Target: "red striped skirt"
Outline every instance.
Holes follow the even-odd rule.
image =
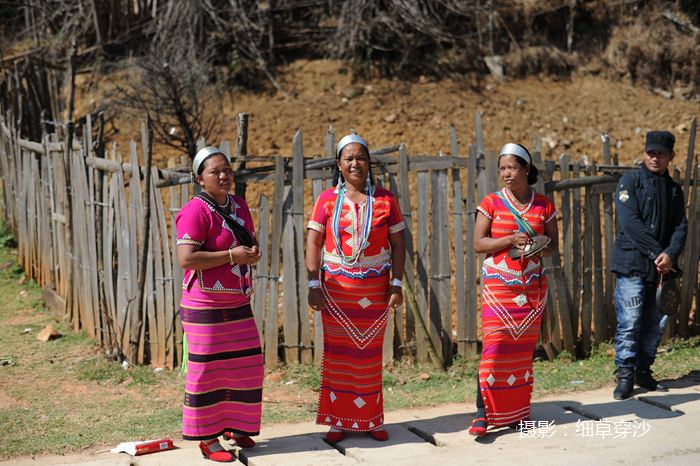
[[[341,430],[356,431],[370,431],[383,426],[382,359],[383,342],[388,314],[387,308],[388,302],[389,274],[377,277],[352,278],[341,275],[325,274],[323,291],[325,304],[322,314],[322,321],[324,337],[323,359],[319,403],[316,420],[317,424],[333,426]]]
[[[533,382],[533,352],[538,339],[540,326],[547,299],[547,283],[540,266],[526,275],[524,288],[521,272],[511,274],[500,269],[491,268],[485,260],[482,272],[482,310],[483,346],[479,371],[479,387],[485,407],[487,423],[495,426],[512,424],[529,418],[531,397]]]
[[[202,440],[214,438],[228,431],[245,435],[259,435],[262,407],[262,390],[264,373],[263,360],[259,336],[250,305],[246,305],[232,309],[195,310],[180,307],[180,313],[188,344],[188,357],[183,414],[183,438],[187,440]]]

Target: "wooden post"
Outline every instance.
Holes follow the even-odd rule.
[[[261,253],[261,257],[255,269],[256,274],[255,281],[254,308],[254,315],[262,345],[264,343],[263,336],[264,312],[265,309],[268,268],[270,252],[269,247],[269,204],[267,196],[263,195],[260,197],[259,216],[259,227],[256,236],[258,239]],[[278,348],[271,349],[276,352]]]
[[[234,155],[235,157],[234,170],[237,172],[246,168],[246,158],[248,154],[247,142],[248,140],[248,130],[249,114],[244,112],[237,115],[237,137]],[[246,183],[235,180],[235,194],[244,198],[245,196],[247,185]]]
[[[475,145],[470,145],[469,150],[469,158],[467,172],[467,184],[466,191],[467,197],[465,206],[466,214],[466,293],[465,343],[465,353],[471,355],[475,355],[478,353],[477,336],[477,314],[479,310],[477,306],[477,287],[478,283],[476,270],[477,266],[477,257],[474,248],[473,240],[476,217],[475,192],[475,187],[477,172],[477,150]]]
[[[697,175],[697,170],[694,170],[696,133],[697,133],[697,122],[695,117],[692,117],[685,168],[685,178],[683,188],[683,192],[689,206],[687,214],[688,222],[688,232],[685,252],[681,256],[679,265],[684,272],[681,281],[681,302],[678,314],[678,335],[685,338],[689,335],[688,320],[692,303],[693,287],[697,289],[698,263],[698,233],[700,229],[697,224],[700,217],[698,210],[698,192],[700,181]],[[699,307],[696,304],[695,319],[696,326],[700,321],[698,314]],[[695,177],[691,194],[690,182],[694,175]]]
[[[615,228],[613,214],[613,207],[612,194],[608,193],[603,194],[603,203],[604,215],[603,220],[604,234],[604,248],[605,256],[604,261],[601,265],[604,269],[605,286],[603,302],[600,305],[608,326],[608,336],[616,327],[616,319],[613,300],[614,300],[614,275],[611,269],[611,261],[613,246],[615,238]],[[611,162],[610,137],[606,132],[602,137],[603,141],[603,163],[608,166]]]
[[[143,326],[143,316],[145,312],[144,295],[145,291],[146,269],[149,247],[151,209],[150,208],[151,178],[152,144],[152,135],[150,117],[148,117],[147,124],[142,123],[142,134],[145,152],[144,157],[144,161],[145,181],[144,179],[145,190],[143,206],[143,232],[141,238],[142,242],[137,272],[138,272],[137,287],[137,297],[134,310],[136,311],[136,318],[132,320],[132,341],[130,341],[130,353],[132,357],[137,353],[142,354],[144,348],[136,346],[135,336],[134,332],[138,331],[142,332]],[[140,183],[139,177],[133,177],[131,183]],[[142,358],[139,358],[138,362],[143,362]],[[132,359],[132,363],[137,361]]]
[[[593,192],[592,187],[587,190],[591,191],[590,208],[592,207],[590,232],[592,235],[593,259],[594,320],[594,339],[595,343],[601,343],[607,339],[609,331],[608,325],[608,320],[604,303],[604,268],[602,254],[602,241],[600,211],[600,195]],[[595,162],[590,168],[589,174],[596,174]]]
[[[282,213],[284,200],[284,176],[283,159],[275,156],[274,187],[272,216],[271,257],[270,274],[268,278],[268,283],[270,299],[265,315],[265,364],[268,369],[276,368],[278,364],[278,349],[279,289],[280,252],[283,222],[283,217]]]
[[[429,294],[428,271],[428,207],[427,203],[428,197],[428,172],[422,171],[417,173],[417,212],[418,216],[417,220],[418,226],[417,233],[416,262],[417,272],[416,295],[419,312],[430,332],[432,332],[428,312],[428,298]],[[417,360],[421,362],[427,361],[427,355],[424,340],[425,336],[419,334],[421,327],[416,328],[416,338]],[[433,345],[438,348],[439,339],[433,337],[433,335],[426,336],[431,339]]]
[[[582,335],[579,331],[580,320],[579,316],[581,311],[582,303],[582,281],[583,273],[581,253],[582,246],[581,227],[581,203],[580,188],[572,188],[571,230],[573,239],[571,261],[572,259],[572,327],[574,335],[578,336]],[[580,166],[578,161],[572,162],[572,178],[579,178]]]
[[[581,329],[582,347],[583,351],[586,356],[590,353],[591,335],[591,322],[593,311],[593,237],[594,231],[593,206],[594,200],[591,191],[591,187],[585,188],[585,216],[586,220],[585,224],[583,248],[583,288],[581,318]],[[590,166],[586,166],[587,175],[591,173]]]
[[[410,280],[415,284],[415,258],[413,238],[413,233],[414,229],[409,186],[408,156],[406,146],[402,143],[399,148],[399,203],[404,221],[406,225],[405,233],[406,253],[405,274],[405,279]],[[416,321],[412,312],[407,312],[409,306],[408,302],[401,308],[406,310],[405,315],[405,333],[404,346],[408,347],[412,341],[414,345],[418,345],[416,334]],[[416,350],[415,346],[409,351],[407,347],[403,352],[415,356]]]
[[[560,210],[562,217],[563,248],[564,266],[564,274],[566,278],[567,286],[567,291],[571,299],[574,295],[573,284],[573,276],[574,272],[573,265],[573,244],[575,240],[573,236],[573,226],[571,208],[571,194],[570,190],[566,189],[561,192],[562,203]],[[566,154],[562,154],[559,161],[560,167],[561,179],[566,180],[570,178],[570,157]],[[572,305],[572,314],[575,308]],[[574,334],[578,330],[574,329]]]
[[[303,139],[301,131],[297,130],[293,141],[292,192],[293,201],[291,214],[294,227],[294,239],[296,264],[300,264],[295,269],[297,276],[296,281],[298,285],[298,295],[299,328],[301,349],[300,351],[302,364],[311,364],[313,357],[310,332],[310,318],[308,302],[308,280],[304,264],[305,249],[304,244],[306,230],[304,223],[304,171],[303,148]]]
[[[465,280],[464,225],[464,202],[462,196],[462,188],[460,168],[452,168],[452,175],[453,197],[453,223],[455,243],[454,245],[456,298],[457,324],[457,347],[458,353],[462,356],[466,356],[466,313]],[[455,158],[459,157],[459,147],[455,128],[452,125],[450,129],[451,145],[451,156]]]
[[[452,357],[451,318],[450,268],[449,249],[448,220],[449,215],[448,204],[447,170],[431,170],[431,201],[432,209],[431,213],[432,227],[431,231],[432,237],[430,253],[430,311],[431,331],[435,332],[437,339],[435,343],[441,353],[443,367],[447,366]]]
[[[67,194],[65,198],[66,203],[64,213],[65,217],[65,238],[67,250],[65,251],[68,258],[73,258],[72,211],[73,211],[71,195],[72,191],[72,180],[71,165],[74,129],[73,116],[75,96],[75,83],[76,69],[77,47],[74,39],[71,47],[70,66],[70,88],[65,149],[64,169],[65,167],[64,181]],[[66,308],[70,310],[74,309],[73,302],[74,299],[73,266],[72,261],[67,263],[66,278]],[[73,320],[73,326],[76,328],[77,321]]]
[[[300,316],[298,296],[297,275],[295,252],[296,246],[294,232],[293,206],[292,197],[292,186],[284,186],[283,234],[284,244],[282,248],[283,258],[283,279],[284,297],[283,302],[284,318],[283,331],[284,339],[283,343],[286,365],[298,364],[300,342],[299,338]]]

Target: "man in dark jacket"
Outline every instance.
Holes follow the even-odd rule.
[[[656,288],[661,276],[665,279],[671,278],[678,273],[677,261],[684,248],[687,232],[684,197],[680,185],[669,176],[667,168],[674,155],[675,137],[668,131],[652,131],[647,133],[643,166],[638,169],[628,172],[621,178],[615,194],[615,201],[618,223],[618,230],[612,256],[612,270],[617,276],[615,299],[617,326],[615,342],[617,374],[617,386],[614,391],[614,398],[620,400],[628,398],[632,395],[634,383],[649,390],[667,391],[665,387],[654,379],[651,369],[667,318],[656,306]]]

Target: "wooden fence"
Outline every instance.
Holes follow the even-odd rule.
[[[115,145],[106,150],[99,139],[95,142],[89,117],[79,139],[68,147],[65,136],[45,135],[40,143],[22,139],[10,116],[0,117],[0,156],[5,220],[17,237],[19,260],[27,275],[44,288],[48,307],[94,338],[109,351],[130,361],[174,368],[181,360],[182,331],[177,313],[182,275],[175,256],[174,216],[191,195],[186,160],[166,168],[139,166],[139,159],[150,161],[151,144],[147,125],[143,125],[140,145],[132,141],[124,158]],[[450,154],[411,155],[403,144],[371,152],[377,183],[395,192],[407,222],[406,304],[393,312],[385,338],[385,361],[406,356],[447,366],[456,353],[465,356],[479,352],[479,257],[472,248],[476,204],[486,194],[498,188],[497,153],[486,149],[480,117],[477,113],[475,143],[460,146],[454,127],[450,132]],[[321,317],[306,306],[307,280],[304,265],[305,227],[312,201],[330,182],[336,138],[332,130],[327,133],[324,155],[305,156],[301,132],[294,134],[291,157],[256,157],[247,155],[247,115],[241,114],[235,147],[236,191],[242,193],[255,184],[262,184],[268,194],[247,198],[256,218],[263,257],[255,269],[254,313],[264,346],[266,367],[272,368],[284,363],[320,363],[322,350]],[[601,164],[563,154],[559,160],[541,160],[539,138],[532,154],[544,177],[536,187],[554,198],[559,212],[562,254],[544,260],[550,289],[545,349],[550,357],[564,349],[573,354],[586,355],[592,343],[608,340],[614,335],[613,277],[608,264],[615,233],[613,194],[620,173],[633,167],[618,165],[610,149],[609,138],[603,134]],[[697,189],[700,171],[695,155],[696,122],[693,118],[685,161],[678,147],[675,162],[684,166],[684,177],[676,168],[675,175],[683,185],[688,205],[689,233],[683,260],[683,303],[670,331],[670,335],[688,336],[693,299],[698,310],[699,205]],[[219,147],[230,155],[231,145],[224,141]]]

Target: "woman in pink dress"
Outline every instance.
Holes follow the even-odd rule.
[[[222,462],[234,461],[234,457],[218,441],[219,435],[233,439],[243,448],[256,445],[250,437],[259,433],[261,416],[262,389],[264,372],[260,341],[250,305],[252,286],[251,266],[258,262],[260,255],[248,206],[243,198],[229,194],[234,176],[229,159],[215,147],[205,147],[197,153],[192,165],[193,181],[202,188],[201,193],[188,202],[176,216],[178,262],[185,271],[180,308],[180,315],[188,344],[187,367],[183,416],[183,439],[200,441],[199,447],[206,458]]]

